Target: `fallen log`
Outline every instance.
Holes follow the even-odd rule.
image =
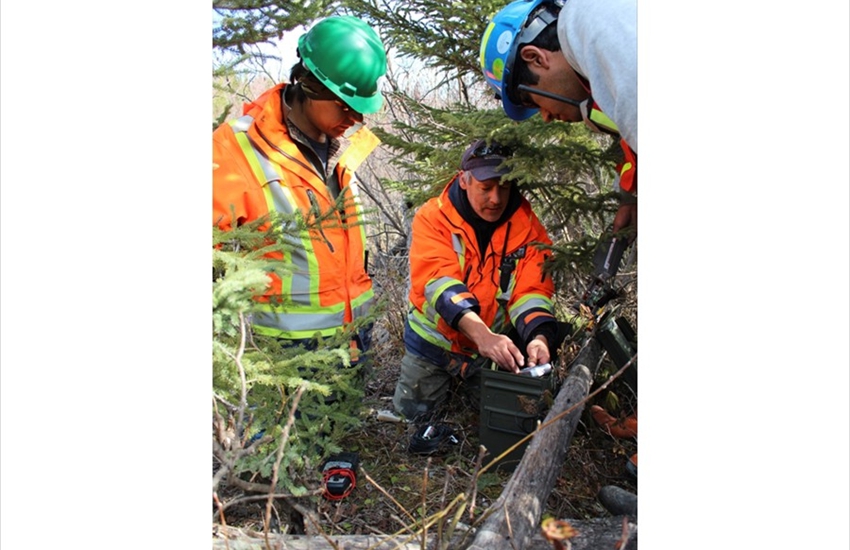
[[[405,543],[401,537],[370,535],[345,535],[328,537],[332,543],[320,536],[308,536],[269,534],[269,547],[274,550],[422,550],[421,538]],[[623,517],[608,517],[588,520],[568,520],[579,533],[571,540],[571,550],[613,550],[618,542],[628,538],[628,544],[624,550],[637,550],[637,526],[632,523],[626,523],[626,537],[623,536]],[[229,530],[225,528],[218,538],[213,539],[212,550],[268,550],[262,534],[249,535],[238,530]],[[552,550],[552,543],[546,540],[538,530],[523,550]],[[426,549],[436,549],[436,535],[429,535],[426,541]],[[457,547],[449,544],[450,549]]]
[[[568,375],[564,381],[547,416],[535,432],[518,466],[499,497],[486,512],[487,518],[477,530],[475,537],[467,550],[525,550],[533,536],[540,531],[539,524],[545,503],[553,488],[565,459],[569,445],[585,405],[578,405],[588,395],[601,354],[601,348],[595,339],[591,338],[573,362]]]
[[[372,535],[345,535],[324,537],[320,536],[269,534],[269,547],[261,534],[250,536],[242,534],[213,539],[213,550],[280,550],[422,550],[420,538],[405,544],[400,537]],[[429,537],[429,547],[432,543],[433,537]]]

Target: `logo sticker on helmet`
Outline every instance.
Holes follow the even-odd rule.
[[[499,37],[496,45],[497,47],[497,51],[501,54],[505,54],[510,47],[513,39],[513,33],[509,30],[505,30]]]
[[[493,64],[493,74],[495,79],[501,80],[503,76],[504,66],[504,62],[501,58],[497,58]]]

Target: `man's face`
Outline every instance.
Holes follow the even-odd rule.
[[[582,84],[578,76],[560,52],[554,52],[533,46],[524,46],[520,53],[532,73],[536,75],[539,79],[537,84],[527,84],[529,88],[536,89],[560,95],[578,102],[588,99],[590,95]],[[525,106],[540,109],[540,114],[546,123],[556,120],[571,123],[583,121],[580,109],[574,105],[521,90],[518,94],[521,103]]]
[[[460,179],[460,187],[466,191],[468,199],[475,213],[484,220],[492,222],[498,221],[508,205],[511,183],[499,184],[500,180],[495,178],[482,181],[476,179],[471,172],[466,171]]]
[[[332,138],[337,138],[341,136],[352,126],[363,121],[363,115],[352,109],[340,100],[311,100],[310,118],[312,122],[318,130]]]

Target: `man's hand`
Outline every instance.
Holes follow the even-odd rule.
[[[475,312],[469,312],[462,317],[458,324],[458,328],[475,343],[480,354],[494,361],[502,369],[516,373],[524,364],[523,355],[510,338],[504,335],[493,333],[480,317]]]
[[[613,223],[613,231],[615,234],[619,231],[628,228],[628,242],[632,244],[637,236],[637,204],[621,204],[615,216]]]
[[[504,335],[491,333],[484,335],[477,343],[480,354],[496,362],[502,369],[516,373],[520,368],[524,366],[524,359],[522,354],[510,338]]]
[[[526,351],[528,358],[528,366],[531,367],[541,364],[550,363],[550,354],[548,344],[546,337],[541,334],[537,336],[528,343]]]

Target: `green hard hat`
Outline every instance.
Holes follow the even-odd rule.
[[[385,74],[387,65],[385,52],[381,40],[375,31],[363,21],[351,16],[337,16],[327,18],[318,23],[299,39],[298,49],[304,65],[331,91],[353,109],[364,114],[376,113],[383,105],[383,98],[377,88],[378,79]]]

